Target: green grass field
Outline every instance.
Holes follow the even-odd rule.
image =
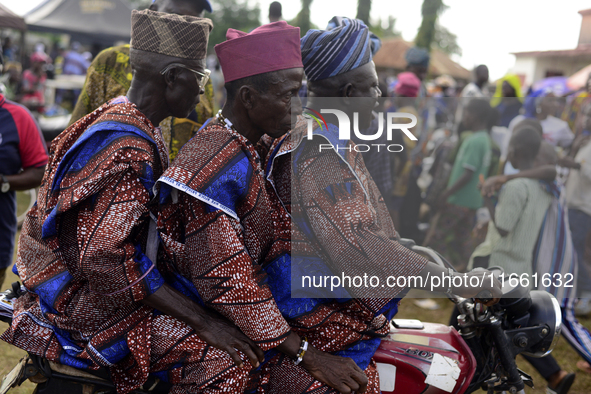
[[[569,393],[574,394],[591,394],[591,375],[578,371],[575,364],[580,358],[576,352],[571,348],[565,340],[561,337],[553,353],[562,368],[570,372],[577,372],[577,376],[574,384]],[[413,303],[413,299],[408,297],[402,301],[397,318],[417,319],[429,322],[435,322],[447,324],[452,308],[452,303],[446,299],[437,299],[436,302],[440,305],[440,309],[432,311],[421,309]],[[9,372],[26,352],[0,341],[0,377]],[[546,392],[546,382],[529,364],[519,357],[518,366],[533,377],[536,389],[527,391],[529,393],[541,394]],[[10,393],[17,394],[29,394],[33,392],[35,385],[26,381],[22,386],[12,390]],[[11,283],[19,279],[10,271],[0,289],[8,289]],[[579,320],[584,326],[591,329],[591,318]],[[7,327],[5,323],[0,322],[0,332],[4,332]]]

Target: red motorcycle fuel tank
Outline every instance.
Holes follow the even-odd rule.
[[[381,343],[374,356],[379,371],[380,381],[380,388],[383,394],[461,394],[465,392],[473,378],[477,366],[476,361],[471,351],[461,336],[453,327],[431,323],[423,323],[417,320],[394,319],[390,326],[390,333]]]

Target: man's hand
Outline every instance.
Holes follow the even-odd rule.
[[[367,388],[368,380],[365,374],[356,364],[352,359],[333,355],[318,350],[310,346],[304,357],[301,365],[317,380],[337,390],[341,393],[348,394],[352,392],[360,393],[364,393]]]
[[[557,164],[562,167],[578,170],[581,168],[581,164],[575,161],[572,157],[568,156],[563,158],[558,159]]]
[[[203,319],[200,325],[191,325],[201,339],[210,345],[228,353],[234,361],[238,367],[243,367],[243,362],[237,351],[240,351],[246,355],[254,368],[258,367],[260,362],[264,362],[264,352],[236,326],[229,320],[213,311],[209,311],[207,318]]]
[[[457,295],[466,298],[475,298],[482,292],[488,290],[490,293],[491,300],[484,305],[490,306],[498,303],[502,295],[501,283],[493,275],[491,271],[478,269],[463,274],[459,273],[455,273],[454,277],[461,276],[462,278],[462,286],[457,287],[453,287],[452,292]],[[477,284],[477,286],[473,286],[470,284]],[[460,281],[457,278],[456,283]]]
[[[144,304],[156,309],[177,319],[184,322],[194,329],[199,337],[210,345],[227,352],[232,358],[238,367],[242,367],[243,363],[237,351],[243,352],[249,359],[252,366],[256,368],[264,359],[264,352],[231,322],[214,311],[205,309],[167,284],[164,284],[154,293],[142,300]]]
[[[446,204],[447,200],[451,194],[450,195],[449,190],[445,190],[437,199],[431,208],[433,214],[434,214],[440,211]]]
[[[483,197],[492,197],[508,180],[505,175],[498,175],[490,177],[485,180],[480,185],[481,189],[481,193]]]

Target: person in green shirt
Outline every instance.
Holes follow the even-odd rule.
[[[462,122],[467,129],[473,131],[472,135],[463,141],[461,145],[453,166],[446,190],[441,194],[435,207],[439,217],[434,223],[437,226],[430,241],[429,246],[441,253],[458,269],[465,268],[474,246],[470,233],[473,227],[476,210],[483,205],[483,200],[478,187],[480,178],[487,177],[491,163],[492,143],[488,130],[489,120],[492,115],[492,110],[489,103],[483,99],[473,99],[466,106],[463,112]]]

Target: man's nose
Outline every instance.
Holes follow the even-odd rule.
[[[301,115],[303,110],[301,100],[299,96],[296,96],[292,98],[291,103],[291,107],[292,115]]]

